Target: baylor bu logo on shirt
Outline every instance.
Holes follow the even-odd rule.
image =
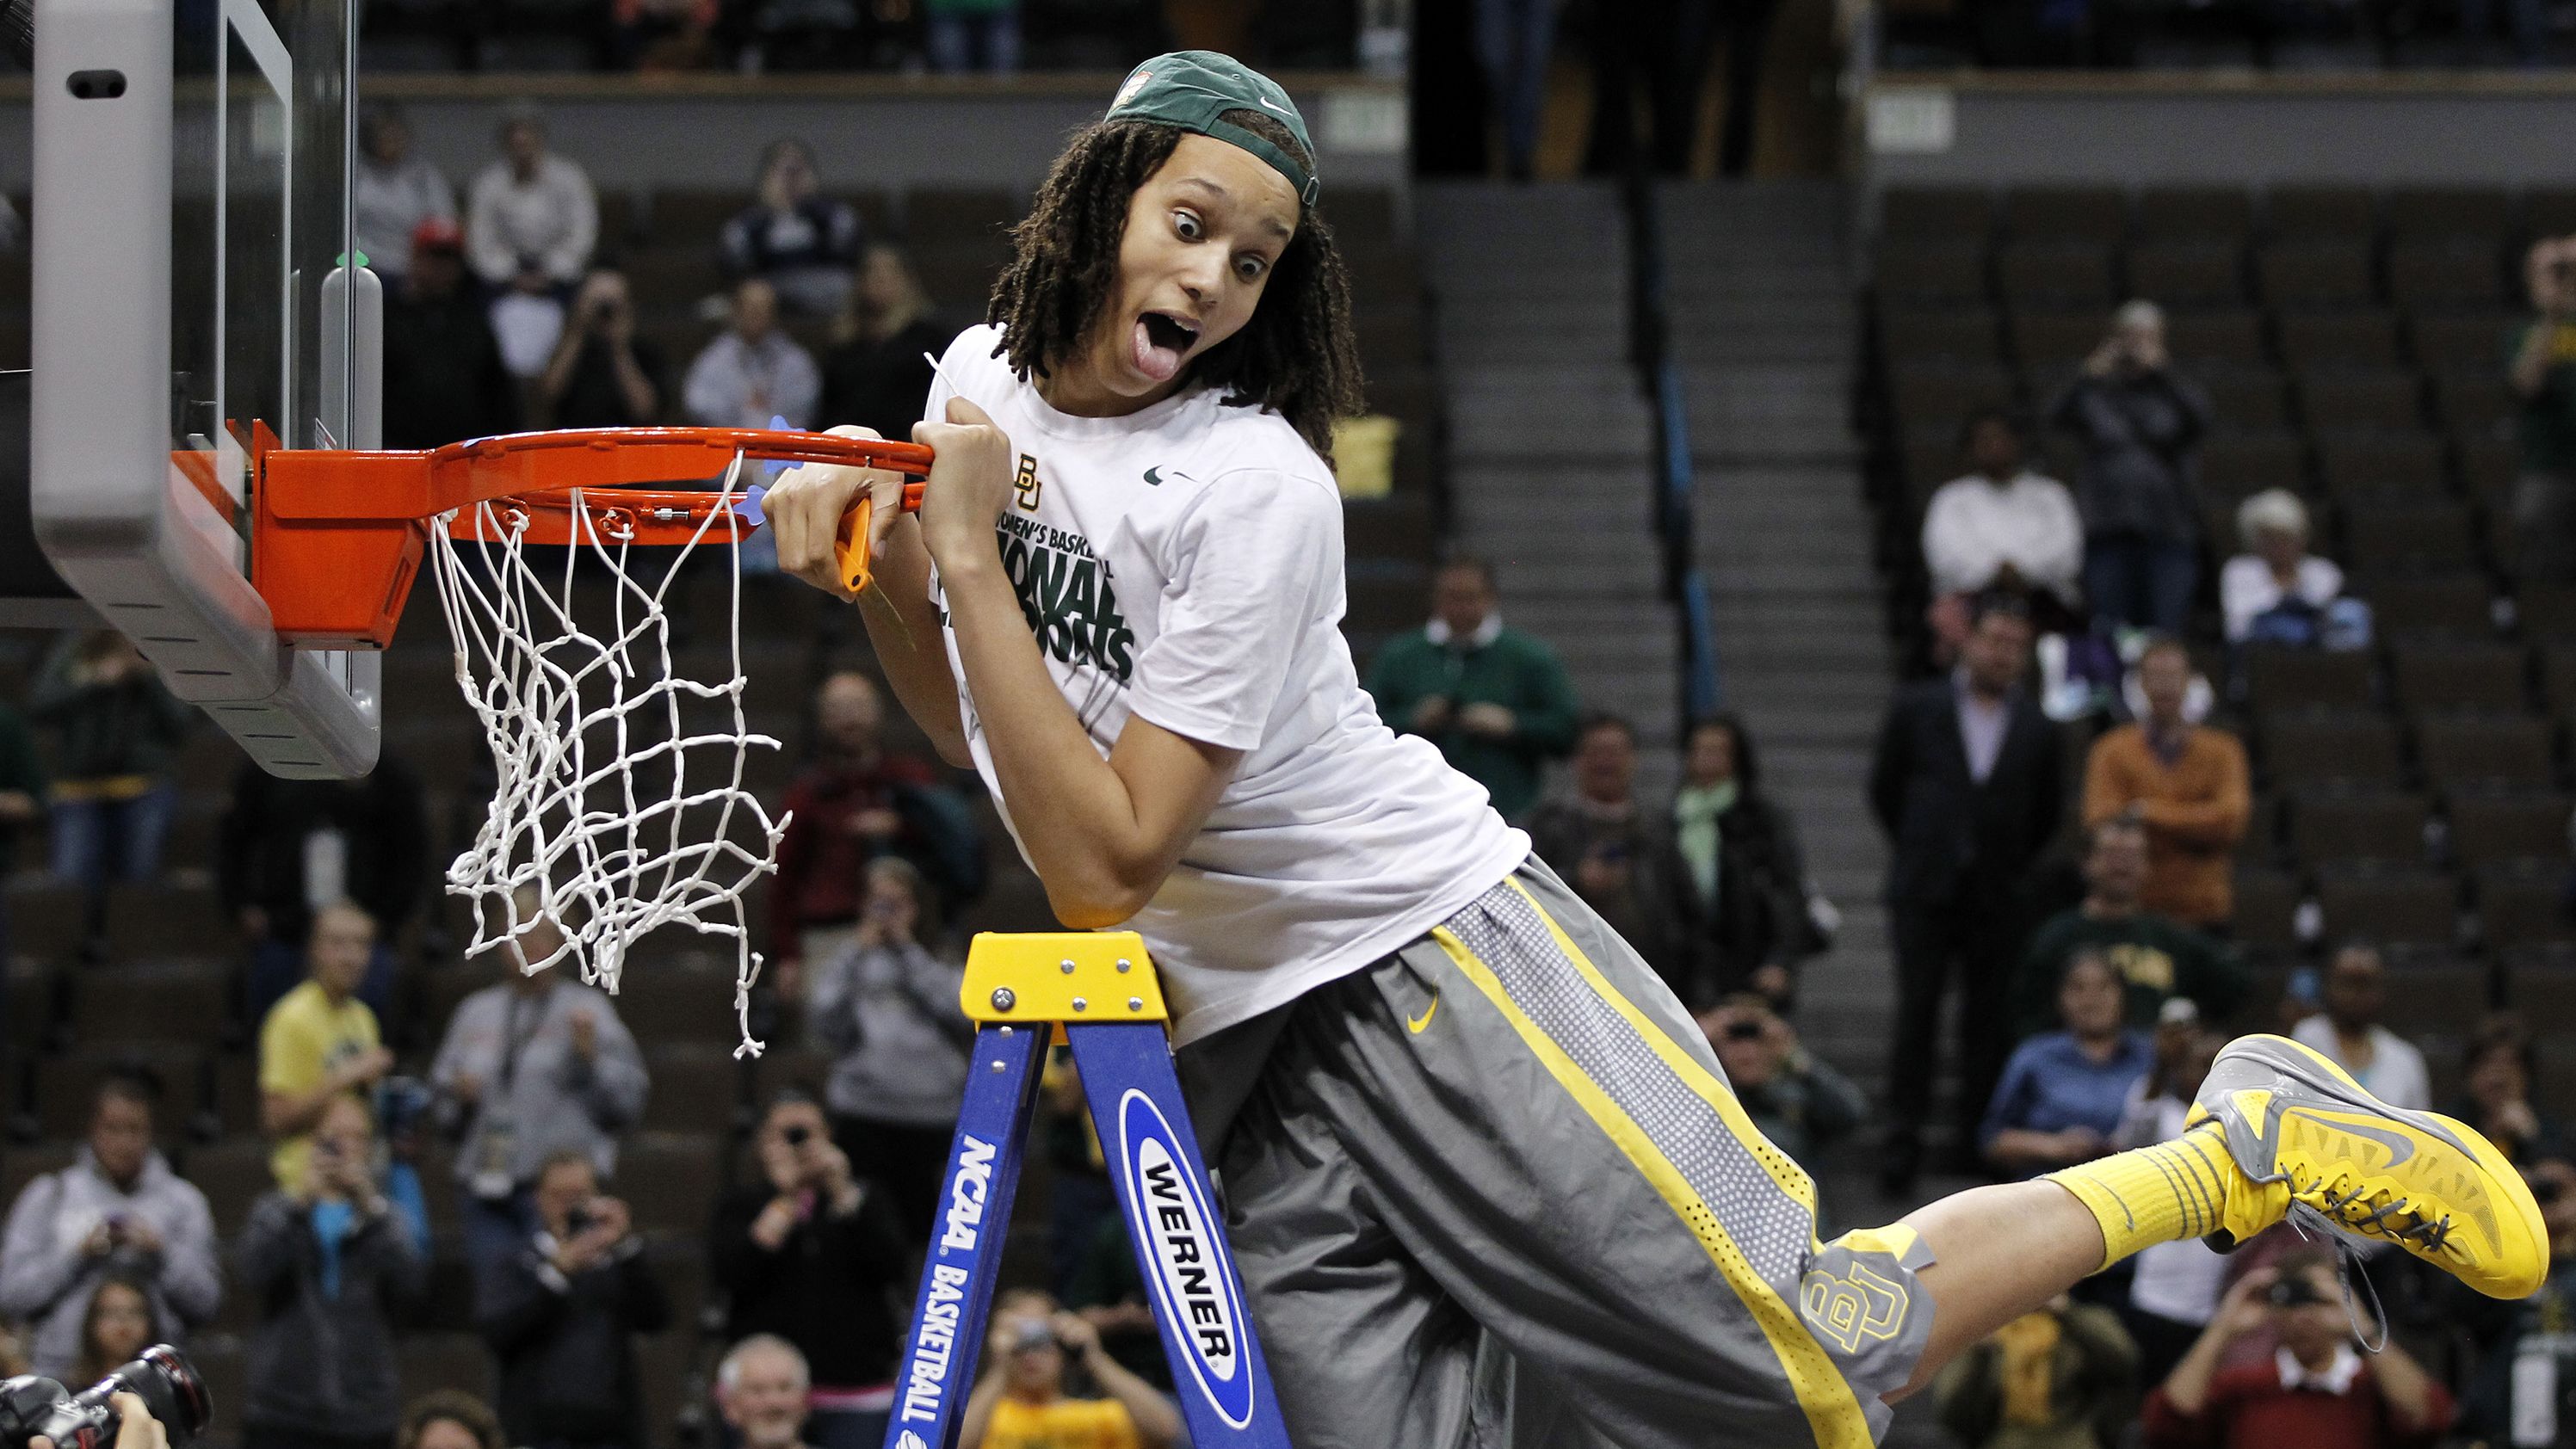
[[[1134,663],[1134,632],[1119,606],[1109,566],[1083,536],[1032,519],[1006,514],[999,521],[1002,562],[1041,650],[1058,663],[1089,666],[1106,672],[1122,687],[1129,682]]]
[[[1033,455],[1022,452],[1019,458],[1014,484],[1017,494],[1017,505],[1022,511],[1034,513],[1038,509],[1041,485],[1036,473],[1037,463]]]

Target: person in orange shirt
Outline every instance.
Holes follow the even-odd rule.
[[[1166,1449],[1180,1441],[1184,1429],[1175,1405],[1151,1385],[1124,1368],[1102,1350],[1097,1332],[1085,1318],[1063,1311],[1052,1297],[1036,1289],[1006,1292],[994,1309],[984,1375],[963,1409],[958,1449]],[[1106,1398],[1075,1398],[1066,1393],[1065,1372],[1068,1360],[1080,1365]]]
[[[2082,815],[2087,830],[2112,816],[2129,815],[2144,824],[2149,837],[2149,865],[2140,905],[2197,927],[2224,927],[2233,914],[2231,860],[2251,817],[2248,766],[2242,743],[2225,731],[2188,722],[2182,711],[2191,676],[2191,660],[2180,641],[2161,637],[2148,645],[2137,666],[2139,683],[2147,703],[2146,719],[2108,731],[2094,744],[2087,764]]]

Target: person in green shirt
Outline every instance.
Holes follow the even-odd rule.
[[[2180,995],[2194,1001],[2205,1021],[2222,1021],[2246,993],[2247,973],[2234,954],[2219,942],[2180,923],[2140,907],[2137,897],[2147,871],[2147,837],[2142,824],[2123,814],[2106,819],[2093,829],[2084,868],[2088,891],[2082,903],[2047,920],[2033,936],[2014,982],[2012,1012],[2017,1039],[2056,1027],[2055,988],[2071,955],[2088,947],[2101,953],[2123,977],[2126,996],[2125,1019],[2131,1027],[2152,1028],[2166,999]]]
[[[2526,578],[2568,579],[2576,576],[2576,236],[2536,241],[2526,258],[2526,282],[2535,317],[2514,326],[2507,338],[2509,384],[2520,402],[2516,428],[2521,467],[2514,502],[2520,571]]]
[[[1496,812],[1515,821],[1537,803],[1544,761],[1568,754],[1575,740],[1579,705],[1562,663],[1546,643],[1501,624],[1493,567],[1482,559],[1460,556],[1446,561],[1434,575],[1433,618],[1423,630],[1390,640],[1374,661],[1366,683],[1382,720],[1399,733],[1419,735],[1433,742],[1452,766],[1486,787]]]

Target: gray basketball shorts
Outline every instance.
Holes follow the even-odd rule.
[[[1292,1437],[1300,1449],[1524,1449],[1534,1446],[1871,1446],[1890,1416],[1880,1397],[1910,1378],[1931,1325],[1931,1300],[1915,1274],[1933,1259],[1909,1228],[1865,1230],[1818,1242],[1813,1181],[1751,1126],[1700,1031],[1657,975],[1545,867],[1534,861],[1424,937],[1372,966],[1182,1052],[1183,1078],[1218,1167],[1231,1241]]]

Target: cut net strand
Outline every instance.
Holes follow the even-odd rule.
[[[771,874],[788,817],[774,818],[743,782],[750,748],[781,749],[779,739],[750,730],[743,708],[740,529],[732,508],[745,460],[737,453],[718,497],[686,543],[669,548],[670,564],[650,588],[636,579],[633,517],[609,491],[570,491],[576,538],[548,579],[527,553],[528,512],[507,498],[470,505],[471,537],[452,539],[446,514],[430,528],[429,563],[453,647],[458,684],[491,745],[497,788],[475,840],[447,867],[447,891],[469,901],[476,926],[469,957],[523,940],[543,921],[559,930],[562,943],[533,960],[514,950],[527,974],[574,959],[584,981],[615,993],[632,946],[649,932],[673,925],[733,941],[739,1058],[762,1052],[751,1026],[751,993],[763,960],[752,948],[744,896],[761,875]],[[670,591],[720,518],[729,594],[725,677],[712,683],[683,678],[673,663]],[[608,617],[595,633],[576,618],[576,564],[588,557],[613,579]],[[700,704],[716,705],[714,722],[694,718]]]

